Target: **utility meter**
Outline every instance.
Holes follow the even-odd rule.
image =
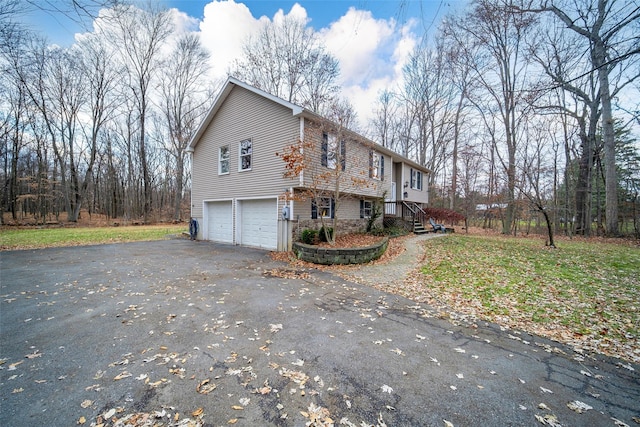
[[[290,210],[289,206],[284,206],[281,213],[282,215],[282,219],[285,220],[289,220],[290,218]]]

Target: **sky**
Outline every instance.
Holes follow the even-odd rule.
[[[341,72],[339,83],[342,87],[342,96],[354,105],[361,126],[366,127],[372,116],[376,99],[383,90],[396,88],[401,83],[401,71],[409,56],[425,33],[433,34],[444,15],[464,6],[465,0],[319,0],[279,1],[257,0],[252,1],[232,0],[151,0],[174,11],[174,23],[185,30],[199,33],[203,44],[211,52],[211,66],[210,77],[215,80],[224,80],[231,64],[240,57],[242,45],[249,35],[255,34],[262,23],[290,15],[304,18],[323,41],[328,51],[338,59]],[[92,22],[75,22],[54,9],[66,9],[70,0],[44,0],[48,11],[38,10],[23,15],[23,21],[33,29],[46,36],[51,43],[66,47],[72,45],[80,33],[91,30]]]

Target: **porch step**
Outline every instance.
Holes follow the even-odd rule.
[[[421,234],[428,233],[429,231],[425,229],[423,224],[419,221],[415,221],[413,225],[413,232],[416,234]]]

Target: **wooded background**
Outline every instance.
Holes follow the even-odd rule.
[[[462,11],[427,31],[403,70],[404,84],[381,92],[373,120],[352,129],[432,169],[428,179],[432,207],[454,209],[482,226],[500,227],[503,233],[515,233],[546,215],[556,231],[572,234],[640,235],[640,153],[637,140],[640,127],[640,7],[637,0],[564,0],[554,1],[474,0]],[[176,31],[169,11],[152,6],[134,6],[115,0],[66,0],[74,13],[82,14],[103,7],[92,30],[81,35],[72,47],[60,48],[20,24],[21,7],[37,7],[37,3],[0,0],[0,215],[4,223],[76,221],[82,211],[132,221],[187,220],[189,213],[190,166],[184,149],[214,99],[221,82],[211,80],[206,73],[216,54],[205,49],[196,34]],[[289,18],[266,24],[257,36],[245,42],[242,58],[229,70],[235,77],[323,115],[339,106],[353,116],[354,110],[340,95],[338,63],[308,23]]]

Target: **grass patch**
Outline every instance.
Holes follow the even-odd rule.
[[[178,224],[179,225],[157,225],[114,227],[33,228],[11,229],[4,229],[0,231],[0,250],[28,249],[50,247],[85,245],[124,242],[160,240],[166,239],[168,235],[179,234],[187,230],[187,226]]]
[[[420,290],[434,298],[445,301],[453,310],[469,314],[507,326],[546,336],[608,354],[621,355],[637,362],[640,358],[640,250],[627,246],[601,242],[563,241],[558,249],[544,248],[538,240],[498,237],[452,235],[443,239],[426,240],[427,263],[422,268]]]

